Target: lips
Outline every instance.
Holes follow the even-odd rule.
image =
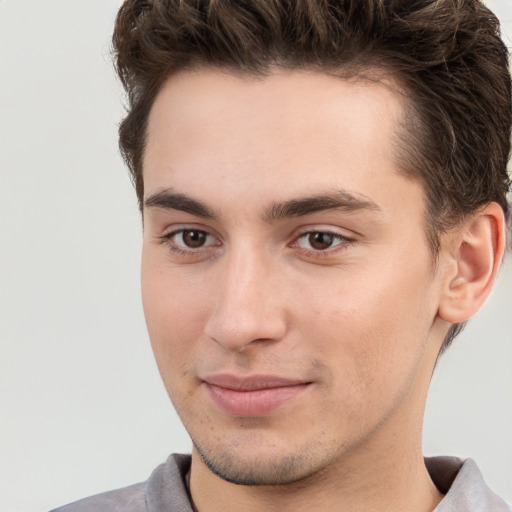
[[[204,378],[204,383],[209,396],[219,408],[230,415],[250,417],[259,417],[270,413],[294,399],[308,388],[311,383],[274,376],[261,375],[245,377],[223,374]]]

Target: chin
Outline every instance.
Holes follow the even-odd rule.
[[[194,443],[195,449],[206,466],[216,475],[226,481],[237,485],[254,486],[285,485],[299,482],[318,473],[333,462],[332,453],[315,453],[310,449],[299,449],[291,453],[276,453],[275,449],[269,448],[269,453],[260,450],[256,455],[245,451],[242,455],[235,450],[206,450]]]

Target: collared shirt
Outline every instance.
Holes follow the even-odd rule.
[[[165,463],[157,467],[146,482],[90,497],[57,509],[51,512],[193,512],[185,481],[190,467],[191,459],[190,455],[172,454]],[[512,512],[511,507],[489,489],[474,461],[470,459],[463,461],[453,457],[435,457],[425,459],[426,466],[434,483],[445,496],[433,512]]]

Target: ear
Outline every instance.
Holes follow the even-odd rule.
[[[459,229],[446,235],[445,246],[442,257],[445,261],[444,269],[445,273],[439,307],[438,314],[444,320],[451,323],[460,323],[466,321],[478,311],[485,301],[491,290],[497,275],[504,253],[506,243],[505,228],[505,221],[503,209],[496,203],[492,202],[468,217]]]

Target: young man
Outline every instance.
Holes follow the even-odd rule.
[[[58,510],[64,511],[361,511],[504,511],[510,508],[487,488],[474,462],[447,458],[424,460],[421,448],[421,426],[428,387],[437,358],[489,294],[505,251],[511,106],[507,56],[494,16],[476,0],[387,1],[257,0],[248,1],[128,0],[121,7],[114,36],[118,70],[129,96],[129,112],[120,129],[121,148],[132,173],[144,221],[142,280],[144,309],[152,346],[166,389],[193,442],[192,456],[174,455],[144,483],[90,498]]]

